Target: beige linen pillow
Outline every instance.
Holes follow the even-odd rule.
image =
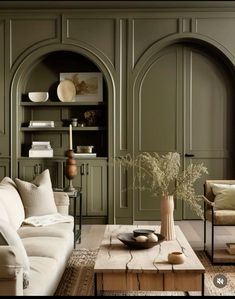
[[[25,217],[27,218],[31,216],[38,216],[57,213],[57,209],[55,204],[53,191],[50,176],[49,170],[47,169],[44,171],[35,178],[33,182],[29,182],[16,178],[15,182],[18,188],[25,210]]]
[[[235,185],[223,184],[212,184],[212,190],[215,196],[214,202],[215,204],[215,209],[220,210],[235,210]]]
[[[18,230],[22,223],[25,218],[25,214],[23,205],[19,193],[18,193],[16,185],[12,179],[8,177],[5,177],[0,183],[0,207],[1,211],[0,214],[0,218],[10,223],[15,230]],[[5,209],[1,209],[2,206]],[[7,213],[7,218],[6,216]]]

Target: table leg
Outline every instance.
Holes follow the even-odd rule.
[[[79,209],[80,213],[79,218],[79,231],[80,229],[79,243],[81,242],[81,236],[82,222],[82,194],[81,191],[79,196],[80,196],[79,200],[80,198],[80,205]]]
[[[97,275],[95,272],[94,277],[94,295],[95,297],[98,296],[97,285]]]
[[[202,275],[202,284],[201,295],[204,296],[204,280],[205,276],[203,272]]]
[[[74,218],[74,249],[76,246],[76,197],[73,198],[74,202],[74,212],[73,210]]]

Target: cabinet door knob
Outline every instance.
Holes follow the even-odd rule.
[[[190,154],[186,153],[185,156],[186,157],[194,157],[194,154]]]
[[[81,167],[81,175],[82,175],[86,174],[84,172],[84,164],[82,164]]]
[[[42,165],[40,164],[35,164],[34,167],[34,174],[38,174],[41,173],[42,167]]]
[[[86,167],[86,174],[89,175],[89,164],[87,162]]]

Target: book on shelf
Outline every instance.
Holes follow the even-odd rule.
[[[29,151],[29,157],[53,157],[53,149],[52,149],[49,141],[33,141],[32,144],[31,149]]]
[[[36,128],[50,128],[54,127],[54,121],[31,121],[30,120],[29,127],[33,128],[31,127]]]
[[[74,153],[74,157],[85,158],[93,158],[97,156],[97,154],[95,153]]]
[[[226,243],[226,250],[227,250],[229,254],[234,254],[235,256],[235,243]]]
[[[32,148],[35,149],[51,149],[50,141],[33,141],[32,144]]]
[[[53,149],[49,149],[39,150],[30,149],[29,152],[29,157],[53,157]]]

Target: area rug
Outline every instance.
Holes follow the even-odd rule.
[[[87,250],[89,249],[80,249],[78,250],[74,250],[68,262],[66,269],[55,294],[57,296],[94,296],[94,284],[93,271],[95,259],[99,249]],[[209,260],[203,251],[197,251],[196,253],[204,266],[206,270],[205,277],[205,295],[210,296],[235,296],[235,266],[219,266],[221,265],[212,266]],[[115,293],[108,292],[103,294],[106,296],[164,296],[166,295],[181,296],[185,294],[181,292],[137,292]],[[221,274],[225,276],[227,280],[227,285],[222,288],[216,287],[213,282],[214,278],[217,274]],[[197,292],[192,292],[192,295],[201,295]]]

